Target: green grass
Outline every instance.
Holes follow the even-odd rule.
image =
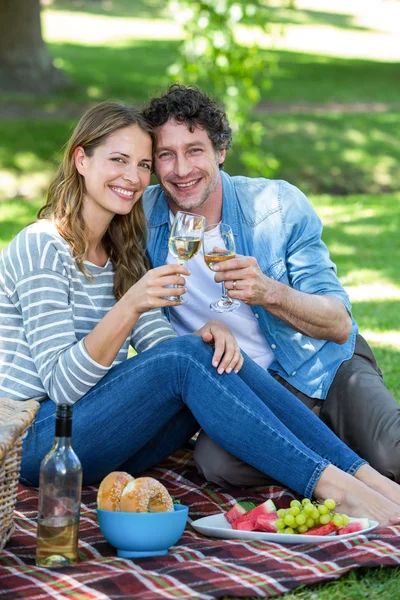
[[[400,189],[400,119],[398,110],[400,91],[397,63],[380,61],[347,59],[319,54],[306,54],[298,52],[260,50],[264,57],[265,69],[262,78],[272,72],[274,84],[271,89],[263,91],[262,100],[254,115],[266,128],[258,164],[252,174],[289,180],[308,193],[324,193],[342,194],[391,192]],[[113,31],[116,37],[106,42],[86,43],[82,40],[67,41],[74,33],[71,20],[66,31],[62,28],[48,31],[49,49],[57,65],[69,75],[73,84],[70,88],[51,95],[2,98],[7,105],[23,107],[28,116],[31,109],[43,111],[53,121],[16,119],[0,123],[0,198],[15,195],[26,174],[41,175],[40,182],[34,182],[35,190],[43,190],[45,186],[44,174],[49,172],[74,120],[88,105],[104,99],[115,98],[141,106],[152,95],[165,88],[171,82],[166,70],[178,57],[179,40],[168,39],[172,21],[164,20],[160,39],[140,39],[119,35],[119,23],[139,24],[144,37],[151,34],[152,18],[165,18],[165,4],[159,0],[77,0],[70,2],[55,0],[44,12],[44,20],[51,25],[53,17],[62,14],[75,16],[77,24],[84,18],[90,19],[90,31],[103,36]],[[345,114],[341,112],[276,114],[268,112],[266,106],[300,102],[308,103],[347,102],[370,102],[387,104],[391,109],[386,112]],[[302,10],[292,11],[274,9],[270,12],[274,22],[314,25],[324,25],[359,32],[353,16],[344,14]],[[232,174],[245,172],[239,149],[234,147],[227,158],[227,168]],[[15,181],[9,185],[2,185],[4,170]]]
[[[265,136],[263,141],[260,160],[253,174],[287,180],[295,184],[307,193],[319,193],[326,192],[334,194],[377,193],[391,192],[400,189],[400,113],[394,112],[349,114],[333,113],[321,115],[289,114],[265,114],[259,115],[265,127]],[[7,194],[7,188],[1,185],[1,172],[7,171],[9,175],[17,178],[51,171],[75,120],[70,117],[63,120],[59,118],[31,120],[23,118],[0,122],[0,198]],[[239,153],[234,144],[227,157],[226,168],[232,174],[245,173]],[[265,158],[272,155],[275,162],[271,163]],[[42,190],[47,180],[43,178]]]
[[[91,14],[117,17],[156,18],[165,16],[166,12],[166,3],[161,0],[99,0],[95,2],[86,0],[53,0],[51,4],[51,10],[56,10],[75,12],[83,12]]]
[[[273,155],[277,163],[272,169],[268,163],[261,160],[256,169],[258,175],[289,180],[308,193],[328,192],[333,194],[382,193],[400,189],[400,147],[398,143],[400,131],[400,116],[399,112],[343,114],[339,112],[320,114],[257,114],[264,125],[265,131],[261,156]],[[240,161],[240,155],[234,148],[227,157],[227,169],[233,172],[243,171]]]
[[[309,114],[293,113],[275,114],[262,109],[262,102],[254,115],[266,128],[260,155],[274,157],[273,163],[261,159],[255,170],[258,175],[289,180],[308,193],[328,192],[336,194],[389,192],[400,189],[400,114],[395,108],[386,112],[345,114],[341,111]],[[63,144],[73,121],[90,104],[105,99],[120,99],[140,106],[152,95],[165,88],[170,80],[166,70],[178,55],[178,41],[125,40],[104,45],[85,45],[70,43],[52,42],[49,47],[58,64],[69,74],[75,86],[52,95],[19,98],[17,102],[28,114],[32,107],[46,112],[53,121],[16,119],[0,122],[0,171],[7,168],[13,173],[39,171],[52,164],[53,158]],[[262,101],[277,104],[291,102],[382,102],[394,107],[400,95],[400,80],[397,76],[398,64],[348,60],[284,52],[266,53],[266,66],[270,56],[278,60],[278,69],[274,76],[274,85]],[[227,167],[232,174],[243,172],[239,149],[235,148],[228,154]],[[15,105],[16,101],[9,96],[7,103]],[[27,160],[20,166],[22,155],[27,155]]]
[[[265,97],[265,100],[277,102],[299,102],[303,101],[313,103],[334,102],[383,102],[399,104],[400,80],[398,76],[398,63],[390,62],[344,58],[317,54],[283,51],[265,52],[265,60],[268,65],[268,55],[277,60],[279,68],[274,75],[274,84]]]
[[[57,41],[50,41],[48,46],[57,66],[66,71],[74,84],[71,88],[54,94],[37,97],[9,97],[10,101],[25,104],[60,106],[64,101],[85,102],[112,97],[130,101],[143,101],[156,91],[165,88],[171,80],[165,71],[178,57],[179,41],[166,39],[146,40],[125,38],[101,44],[85,44]],[[307,54],[298,52],[259,50],[264,58],[265,68],[258,81],[272,73],[274,86],[264,91],[260,85],[262,107],[263,102],[283,103],[302,102],[318,103],[333,102],[372,102],[393,104],[397,107],[400,103],[400,81],[397,63],[368,60],[347,59],[319,54]],[[151,27],[151,21],[145,22],[143,28]],[[208,88],[205,80],[203,87]]]

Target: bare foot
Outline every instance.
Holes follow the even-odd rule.
[[[359,468],[355,474],[355,477],[371,488],[378,492],[386,498],[399,505],[400,505],[400,485],[381,474],[369,465],[365,464]]]
[[[333,465],[329,465],[323,472],[314,489],[314,496],[324,499],[331,498],[340,504],[339,511],[353,517],[367,517],[372,520],[378,521],[380,526],[384,526],[396,524],[400,524],[400,504],[393,502],[371,487],[370,487],[358,479],[342,471]]]

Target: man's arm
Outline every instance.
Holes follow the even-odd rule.
[[[218,271],[215,277],[216,282],[225,281],[229,296],[251,305],[259,305],[298,331],[316,339],[323,339],[339,343],[345,343],[351,331],[350,302],[336,275],[336,268],[329,256],[328,249],[321,239],[322,223],[304,194],[297,188],[285,182],[281,182],[279,193],[281,220],[280,243],[276,245],[275,250],[281,257],[286,270],[284,282],[269,277],[260,268],[256,258],[239,256],[232,260],[220,263],[214,270]],[[270,228],[267,232],[267,236],[274,236],[274,230]],[[255,248],[261,261],[262,248]]]
[[[218,282],[224,280],[228,295],[232,298],[240,300],[250,305],[260,305],[267,311],[288,324],[296,330],[312,338],[329,340],[341,344],[346,342],[351,332],[352,322],[345,306],[337,297],[305,293],[270,278],[263,274],[254,257],[237,256],[236,258],[218,265],[218,272],[214,278]]]

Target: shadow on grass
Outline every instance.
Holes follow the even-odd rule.
[[[400,226],[400,196],[394,196],[350,198],[348,202],[349,207],[348,214],[335,219],[333,225],[325,225],[323,231],[323,239],[331,251],[333,259],[338,268],[339,278],[343,279],[358,270],[356,277],[361,277],[360,285],[364,283],[371,283],[370,279],[374,277],[374,273],[379,274],[380,280],[386,281],[399,286],[400,244],[398,234]],[[392,300],[385,300],[383,305],[389,315],[393,317],[396,303],[392,304]],[[375,210],[379,202],[381,206],[381,212]],[[364,303],[357,304],[361,312]],[[381,319],[381,314],[377,311],[376,315]],[[339,202],[343,203],[344,199],[340,198]],[[398,321],[396,317],[391,323]],[[333,197],[332,204],[336,203]]]
[[[318,114],[270,114],[266,111],[259,111],[252,116],[264,123],[265,133],[260,158],[251,172],[245,169],[241,161],[241,149],[233,147],[227,158],[228,172],[287,179],[308,193],[328,192],[333,194],[374,193],[389,192],[400,189],[400,112],[394,112],[344,114],[337,112]],[[48,96],[25,97],[21,102],[22,114],[29,118],[31,108],[40,109],[42,116],[51,115],[54,120],[49,124],[44,120],[24,119],[16,112],[14,121],[0,121],[0,169],[10,169],[16,172],[33,172],[53,165],[53,159],[67,138],[72,121],[79,117],[88,105],[106,99],[118,99],[141,106],[148,98],[166,88],[170,80],[166,68],[178,58],[179,41],[134,41],[126,40],[123,44],[103,46],[85,46],[77,44],[51,43],[50,49],[59,66],[67,72],[75,83],[74,88]],[[373,101],[396,102],[400,97],[400,80],[397,76],[398,64],[357,61],[285,52],[265,53],[266,71],[270,55],[277,56],[280,63],[269,98],[274,101]],[[275,162],[268,164],[264,157],[273,155]]]
[[[16,174],[40,172],[47,169],[55,170],[56,166],[73,125],[72,121],[22,120],[12,120],[14,121],[0,123],[1,134],[0,139],[0,169],[9,170]]]
[[[264,50],[266,66],[271,62],[270,55],[278,65],[278,69],[274,74],[274,85],[268,93],[268,101],[287,101],[291,102],[306,101],[315,103],[322,102],[355,102],[359,101],[370,102],[399,102],[400,87],[399,68],[398,63],[369,60],[344,58],[326,55],[285,51],[272,51]]]
[[[49,101],[59,102],[71,100],[92,101],[114,98],[143,103],[153,94],[166,87],[170,80],[166,70],[177,59],[179,43],[170,41],[133,41],[127,40],[125,44],[119,43],[118,47],[94,46],[82,46],[74,44],[49,44],[50,52],[55,58],[58,66],[65,70],[78,87],[50,96]]]
[[[117,17],[138,18],[173,18],[168,9],[167,3],[159,0],[53,0],[49,4],[50,10],[58,10]],[[345,13],[300,9],[295,9],[266,5],[260,7],[258,11],[258,18],[265,16],[265,21],[282,25],[317,25],[329,26],[345,30],[362,31],[375,31],[370,28],[358,24],[355,15]],[[249,16],[243,19],[243,24],[254,25],[255,19]]]
[[[70,87],[51,94],[15,96],[0,96],[4,106],[4,113],[18,116],[18,112],[29,116],[29,108],[33,107],[54,117],[58,110],[61,115],[81,114],[88,104],[110,99],[116,99],[141,105],[152,95],[166,88],[170,80],[166,69],[177,60],[179,43],[172,41],[148,41],[124,40],[115,45],[83,45],[71,43],[49,43],[48,47],[57,67],[65,71],[73,83]],[[0,119],[2,109],[0,103]]]
[[[326,26],[329,26],[345,30],[370,32],[375,30],[371,28],[357,24],[357,18],[354,14],[323,11],[311,10],[296,8],[287,8],[275,6],[269,6],[265,5],[264,9],[269,22],[284,25]],[[252,24],[251,19],[243,20],[248,24]]]
[[[265,135],[259,161],[251,174],[289,180],[307,193],[351,194],[392,192],[400,189],[400,148],[398,141],[400,134],[400,113],[396,112],[371,114],[367,113],[344,114],[339,112],[321,114],[257,114],[264,127]],[[234,147],[227,159],[227,169],[236,172],[240,172],[240,152]],[[263,158],[272,154],[278,163],[272,168]]]
[[[179,55],[180,42],[173,40],[144,40],[126,39],[104,45],[88,45],[57,42],[49,43],[48,47],[57,67],[66,71],[75,85],[66,91],[46,96],[13,97],[14,102],[39,104],[48,103],[56,106],[68,101],[83,102],[100,100],[109,97],[129,98],[143,101],[156,91],[165,87],[170,79],[167,73],[168,67],[176,61]],[[308,102],[312,103],[337,102],[375,102],[398,103],[400,96],[400,79],[398,75],[398,64],[367,60],[343,59],[330,56],[281,51],[260,50],[265,66],[257,79],[264,102]],[[263,90],[262,81],[271,76],[273,80],[273,87],[267,91]],[[211,92],[208,78],[198,84]]]
[[[161,0],[51,0],[47,6],[52,10],[61,10],[63,11],[85,13],[105,16],[135,18],[160,18],[165,17],[166,7],[166,3]]]

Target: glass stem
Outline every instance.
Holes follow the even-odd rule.
[[[180,296],[175,296],[176,301],[183,302],[184,302],[183,298]],[[172,284],[173,289],[174,288],[178,288],[183,287],[178,284]],[[177,264],[180,265],[184,265],[185,263],[185,261],[182,262],[182,261],[177,260]]]
[[[221,283],[222,289],[222,295],[221,299],[225,305],[230,305],[234,302],[232,300],[227,294],[224,282]]]

